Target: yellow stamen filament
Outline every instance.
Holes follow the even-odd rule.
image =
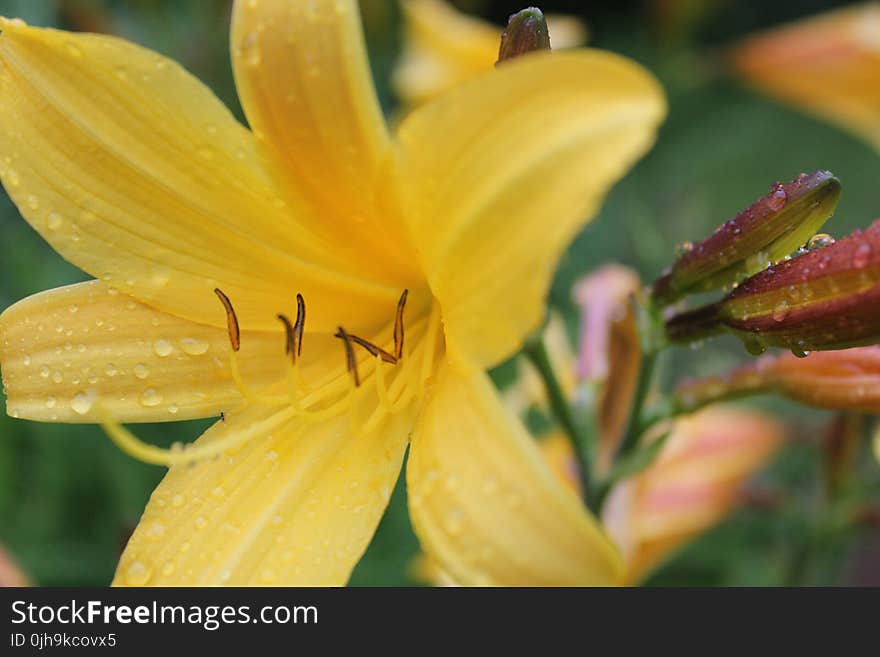
[[[423,386],[426,383],[430,376],[433,370],[433,364],[440,324],[439,308],[438,304],[434,303],[431,308],[428,324],[427,334],[425,340],[425,347],[426,351],[422,366],[420,381]]]
[[[250,440],[267,434],[296,415],[295,409],[287,407],[260,422],[255,423],[240,431],[235,431],[228,436],[204,445],[189,445],[181,449],[168,449],[149,444],[141,440],[123,426],[113,420],[100,408],[96,410],[99,417],[102,428],[120,449],[131,456],[146,463],[169,466],[187,464],[217,456]]]
[[[238,320],[233,307],[227,295],[218,288],[215,288],[214,291],[218,298],[219,298],[225,309],[227,317],[227,327],[229,338],[233,351],[237,352],[240,348],[240,333]]]

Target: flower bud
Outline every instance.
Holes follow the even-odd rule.
[[[497,65],[509,60],[531,52],[542,50],[550,50],[550,39],[547,23],[543,14],[540,9],[532,7],[520,11],[510,16],[507,27],[502,34],[498,57]]]
[[[873,346],[813,353],[803,359],[790,354],[768,355],[722,375],[688,381],[679,386],[675,395],[679,408],[686,410],[696,408],[718,399],[758,393],[777,393],[806,405],[834,410],[842,410],[880,414],[880,346]]]
[[[579,280],[573,290],[573,299],[580,309],[579,351],[577,365],[577,377],[579,385],[596,385],[600,389],[597,412],[600,430],[598,467],[601,471],[609,466],[611,457],[623,434],[634,394],[640,366],[641,349],[635,312],[632,301],[641,291],[641,281],[634,271],[620,265],[608,264]]]
[[[716,320],[745,339],[750,350],[760,352],[770,346],[789,348],[799,356],[813,350],[829,350],[868,345],[880,342],[880,313],[877,305],[880,301],[880,220],[864,231],[857,230],[849,237],[803,254],[767,269],[744,282],[715,307]]]
[[[811,174],[802,174],[789,183],[775,183],[769,193],[722,225],[704,241],[689,247],[678,259],[669,271],[655,283],[653,294],[661,303],[669,303],[685,295],[735,285],[745,278],[788,256],[806,242],[833,215],[841,190],[839,181],[829,171],[819,171]]]
[[[627,581],[632,584],[641,580],[677,549],[718,523],[740,503],[743,485],[758,471],[767,464],[784,440],[783,427],[767,416],[754,412],[716,406],[677,421],[657,460],[635,478],[623,481],[612,490],[602,515],[604,525],[621,549],[627,566]]]

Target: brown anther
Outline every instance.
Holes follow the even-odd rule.
[[[405,289],[402,294],[398,302],[395,319],[394,331],[393,335],[394,341],[394,356],[397,361],[402,357],[404,342],[404,334],[403,315],[409,290]]]
[[[369,352],[374,357],[380,357],[385,362],[395,364],[399,361],[397,358],[383,349],[372,343],[360,337],[353,334],[348,334],[348,336],[352,342],[359,345]]]
[[[275,315],[279,321],[281,321],[285,328],[285,353],[291,357],[291,361],[295,364],[297,355],[295,347],[294,327],[287,316],[283,314]]]
[[[226,294],[222,292],[219,288],[215,288],[214,291],[224,307],[227,315],[227,328],[229,338],[233,351],[237,352],[240,348],[240,331],[237,317],[230,301]]]
[[[301,356],[303,336],[306,316],[305,302],[301,294],[296,294],[297,306],[297,317],[293,327],[293,336],[296,346],[296,356]]]
[[[353,348],[351,336],[340,326],[335,336],[343,340],[344,348],[345,346],[346,364],[347,370],[352,373],[356,387],[360,385],[360,380]]]

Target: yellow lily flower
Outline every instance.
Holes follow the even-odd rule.
[[[424,548],[463,584],[610,584],[619,580],[622,567],[617,551],[580,502],[553,477],[522,425],[507,413],[484,370],[511,355],[540,321],[553,266],[572,237],[597,209],[607,189],[649,148],[666,109],[662,91],[650,74],[624,58],[598,51],[530,54],[461,86],[414,112],[389,136],[370,77],[356,1],[251,1],[234,3],[231,42],[236,84],[251,130],[244,129],[205,87],[169,59],[116,38],[28,27],[18,20],[0,19],[0,179],[22,214],[58,252],[99,280],[36,294],[0,315],[0,352],[9,414],[34,420],[101,423],[122,447],[146,460],[172,466],[152,497],[121,559],[115,584],[344,584],[365,549],[386,506],[412,435],[407,474],[411,517]],[[168,451],[143,444],[116,423],[219,416],[226,414],[193,445]]]
[[[656,461],[640,474],[617,485],[611,492],[602,514],[603,525],[624,554],[625,572],[622,584],[637,585],[689,542],[718,524],[739,505],[743,485],[770,461],[783,441],[784,431],[779,424],[764,414],[733,407],[713,406],[676,422],[671,434]],[[570,439],[563,432],[555,431],[542,438],[539,443],[543,456],[559,481],[572,491],[581,494],[581,483]],[[418,581],[440,586],[457,585],[455,578],[429,557],[421,554],[412,565],[412,576]]]
[[[403,51],[392,81],[396,93],[407,106],[415,106],[436,97],[454,86],[490,70],[498,58],[500,28],[477,18],[460,12],[443,0],[404,0],[402,4],[404,23],[404,35]],[[552,48],[557,49],[571,48],[583,45],[587,38],[587,27],[574,16],[547,16]]]
[[[822,14],[751,37],[733,51],[732,60],[735,70],[749,83],[770,96],[811,112],[865,139],[876,147],[880,147],[880,3],[870,2]]]

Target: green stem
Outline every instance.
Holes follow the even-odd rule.
[[[567,400],[550,361],[543,339],[536,339],[528,342],[523,353],[528,357],[543,379],[551,408],[558,421],[569,437],[572,442],[579,467],[582,488],[585,498],[589,503],[591,487],[592,453],[592,442],[591,437],[581,424],[577,422],[571,407]]]

